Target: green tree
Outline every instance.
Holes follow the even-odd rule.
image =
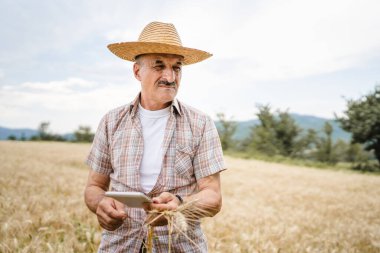
[[[225,114],[223,113],[217,113],[217,117],[219,122],[218,127],[218,131],[222,146],[223,150],[226,150],[231,149],[235,147],[235,141],[233,140],[233,136],[235,133],[237,128],[237,124],[235,121],[231,120],[227,120]]]
[[[294,152],[293,156],[295,156],[299,158],[310,158],[310,154],[312,153],[313,148],[315,148],[315,144],[317,136],[317,132],[313,129],[307,129],[307,130],[306,134],[302,135],[296,143],[295,142],[294,148]]]
[[[348,154],[350,146],[348,143],[341,139],[338,139],[333,145],[333,152],[335,155],[337,161],[340,162],[347,162],[349,158],[348,159]]]
[[[257,107],[259,111],[257,114],[260,123],[252,128],[251,135],[251,145],[253,149],[268,155],[274,155],[279,154],[285,156],[293,156],[291,157],[301,156],[310,145],[314,139],[315,133],[311,130],[305,135],[303,135],[303,130],[297,125],[295,121],[287,111],[283,111],[277,110],[276,114],[272,114],[270,106],[266,105],[258,105]]]
[[[91,132],[91,127],[89,126],[79,126],[78,130],[74,131],[75,141],[80,142],[92,142],[94,137],[94,133]]]
[[[274,116],[271,111],[270,105],[258,105],[257,107],[259,111],[256,115],[261,123],[251,128],[250,141],[251,142],[250,146],[252,149],[271,156],[279,153],[277,146],[277,142],[276,138],[275,127],[276,121]]]
[[[51,139],[50,137],[50,133],[49,135],[48,131],[50,124],[50,122],[41,122],[38,128],[38,136],[40,140],[47,140]]]
[[[317,160],[323,162],[331,164],[336,164],[338,160],[337,156],[334,149],[334,144],[332,138],[333,129],[332,125],[328,122],[325,122],[323,129],[324,136],[317,138],[316,143],[316,153],[315,155]]]
[[[39,126],[38,127],[38,134],[31,137],[30,140],[35,141],[41,140],[48,141],[66,141],[64,137],[60,135],[56,134],[51,134],[49,131],[50,122],[41,122]]]
[[[345,115],[337,118],[340,123],[342,128],[347,131],[352,133],[352,143],[360,143],[364,145],[366,151],[373,151],[379,165],[380,165],[380,85],[376,86],[374,91],[356,100],[347,100],[347,108],[344,112]]]
[[[295,120],[291,117],[289,113],[285,111],[285,112],[278,111],[278,119],[275,125],[275,136],[279,145],[278,148],[281,154],[285,156],[295,156],[298,152],[297,148],[300,146],[296,144],[299,142],[299,138],[302,131],[302,129],[296,124]]]
[[[11,141],[17,140],[17,137],[14,135],[9,135],[7,138],[7,140],[13,140]]]
[[[351,143],[348,148],[347,151],[347,161],[353,163],[355,167],[355,165],[367,162],[370,158],[370,154],[364,150],[362,145],[358,143]]]

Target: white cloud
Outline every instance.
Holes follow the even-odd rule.
[[[186,38],[187,46],[198,46],[213,52],[215,58],[224,59],[227,65],[232,60],[238,63],[239,72],[248,80],[281,80],[308,76],[337,71],[362,64],[372,57],[379,57],[380,41],[380,14],[380,1],[334,0],[308,1],[294,0],[292,1],[260,1],[254,6],[246,6],[245,1],[240,4],[226,4],[222,1],[211,15],[209,6],[200,6],[196,5],[186,6],[186,12],[173,12],[174,19],[178,19]],[[197,19],[190,18],[193,13],[197,13]],[[208,21],[204,22],[207,15],[211,16]]]
[[[254,64],[247,75],[253,79],[265,80],[295,78],[337,71],[361,64],[369,58],[373,52],[377,52],[380,47],[380,33],[376,32],[379,28],[380,18],[378,14],[380,10],[380,2],[362,1],[358,6],[358,1],[298,1],[286,2],[282,1],[266,5],[259,14],[253,16],[249,23],[243,24],[236,33],[241,35],[245,30],[246,37],[234,52],[243,56],[246,51],[246,60]]]
[[[133,30],[133,28],[127,29],[116,29],[109,31],[106,32],[105,37],[106,39],[112,43],[118,42],[131,41],[136,41],[141,31],[141,29],[136,29],[136,26]]]
[[[29,127],[34,128],[42,121],[50,121],[53,130],[62,133],[76,129],[80,123],[89,125],[95,130],[100,119],[105,112],[116,107],[127,103],[137,95],[140,86],[136,83],[127,86],[117,85],[110,83],[101,85],[96,83],[81,79],[75,78],[69,78],[66,80],[55,81],[43,83],[42,82],[34,83],[29,82],[14,86],[10,86],[0,87],[0,95],[1,99],[0,110],[2,117],[0,124],[15,127]],[[75,89],[78,87],[85,87],[85,90]]]
[[[64,93],[66,94],[73,93],[80,88],[92,88],[96,86],[97,85],[93,82],[88,81],[80,78],[68,78],[67,80],[57,81],[52,81],[44,83],[42,82],[26,82],[21,84],[20,87],[21,89],[25,89],[32,92],[34,91],[37,92],[47,92],[55,94]],[[12,87],[8,86],[7,86],[8,89]]]

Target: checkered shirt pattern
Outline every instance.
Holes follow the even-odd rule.
[[[161,171],[156,184],[147,196],[154,197],[163,192],[169,192],[183,196],[191,195],[196,192],[197,180],[224,170],[223,155],[219,137],[214,123],[210,117],[199,111],[175,99],[171,106],[170,114],[165,131],[163,144],[164,156]],[[110,176],[112,191],[132,191],[143,192],[140,181],[140,168],[143,152],[143,141],[142,130],[138,114],[139,95],[129,104],[110,111],[102,119],[98,128],[86,163],[96,172]],[[126,207],[126,211],[128,216],[123,225],[114,231],[103,231],[101,244],[98,252],[139,252],[142,244],[146,238],[147,232],[144,223],[146,216],[144,209]],[[180,233],[172,235],[172,241],[171,248],[172,252],[207,252],[207,243],[198,221],[190,225],[187,235],[194,243]],[[153,252],[168,252],[168,230],[166,225],[154,228],[155,239]]]

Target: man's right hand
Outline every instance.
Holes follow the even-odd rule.
[[[125,205],[124,204],[113,199],[108,197],[104,197],[99,203],[97,209],[96,208],[96,213],[100,226],[105,229],[111,231],[115,230],[121,226],[123,222],[127,217],[127,215],[124,210],[125,209]]]

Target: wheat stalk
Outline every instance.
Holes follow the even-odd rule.
[[[210,214],[205,205],[199,205],[198,200],[196,199],[185,203],[179,206],[174,210],[164,210],[166,211],[151,210],[148,215],[146,219],[145,223],[148,229],[146,248],[148,253],[152,253],[153,246],[154,230],[152,224],[163,216],[167,220],[168,232],[168,253],[171,253],[172,237],[173,232],[181,233],[183,235],[193,244],[200,249],[200,248],[187,234],[188,228],[190,223],[197,221],[203,217],[209,216]]]

